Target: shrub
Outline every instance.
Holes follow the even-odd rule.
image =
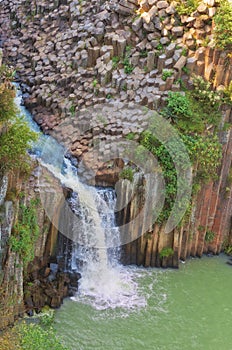
[[[206,230],[205,241],[208,243],[210,243],[214,240],[215,234],[213,231],[209,230],[207,232]]]
[[[24,265],[33,260],[34,256],[34,245],[39,235],[39,227],[37,221],[37,214],[36,210],[38,206],[38,201],[34,200],[31,200],[29,205],[25,206],[24,204],[20,204],[19,211],[19,216],[18,221],[14,226],[12,234],[9,240],[9,243],[12,251],[18,253],[23,261]]]
[[[61,342],[57,337],[55,331],[52,326],[47,329],[44,328],[38,324],[22,324],[17,327],[17,331],[19,339],[19,342],[21,346],[22,350],[69,350]]]
[[[125,168],[120,172],[119,177],[122,179],[126,179],[130,181],[131,182],[133,181],[134,175],[134,171],[131,167],[127,167]]]
[[[232,5],[230,1],[228,0],[221,0],[220,5],[214,18],[215,24],[214,34],[215,42],[216,46],[221,49],[226,50],[232,50]]]
[[[29,169],[29,158],[27,151],[30,146],[31,142],[36,140],[36,134],[32,132],[24,120],[18,116],[18,112],[14,102],[15,91],[11,83],[11,80],[14,74],[7,66],[1,66],[0,69],[0,172],[2,173],[17,169],[25,171]]]
[[[36,134],[30,130],[29,126],[21,119],[16,117],[15,119],[7,122],[6,128],[4,133],[0,134],[0,172],[7,172],[12,170],[19,169],[22,171],[28,171],[30,168],[29,156],[27,152],[30,147],[32,141],[36,141]]]
[[[160,251],[159,256],[160,254],[160,258],[164,258],[167,257],[167,258],[173,255],[174,253],[173,249],[171,248],[164,248]]]
[[[190,117],[192,114],[190,106],[190,102],[185,94],[178,92],[169,92],[167,101],[167,105],[162,112],[162,113],[165,117],[174,121],[177,119],[181,119]]]
[[[167,80],[167,78],[172,76],[173,75],[173,71],[171,70],[164,69],[162,72],[162,80],[165,81]]]

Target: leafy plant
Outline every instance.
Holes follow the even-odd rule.
[[[69,112],[70,112],[72,116],[74,116],[76,111],[76,107],[73,105],[72,105],[69,110]]]
[[[34,200],[31,200],[29,205],[25,206],[24,204],[20,204],[19,213],[19,217],[17,222],[14,227],[12,234],[9,240],[9,244],[12,251],[18,253],[23,261],[24,265],[33,260],[34,256],[34,245],[39,235],[39,227],[37,221],[37,212],[36,210],[38,206],[38,201]]]
[[[162,74],[162,80],[165,81],[167,80],[167,78],[172,76],[173,74],[173,70],[171,70],[163,69]]]
[[[0,136],[0,172],[8,172],[17,169],[28,172],[30,168],[30,159],[27,152],[31,146],[31,142],[36,140],[37,138],[36,134],[31,131],[29,127],[24,120],[18,117],[12,118],[5,123],[5,130]]]
[[[127,167],[125,168],[120,172],[119,177],[122,179],[126,179],[130,181],[131,182],[133,182],[134,175],[134,171],[131,167]]]
[[[172,121],[179,119],[187,118],[192,116],[192,114],[190,106],[190,102],[185,94],[178,92],[169,92],[167,101],[167,105],[162,112],[162,116],[163,114],[164,116]]]
[[[18,169],[22,171],[28,171],[30,167],[29,164],[29,157],[27,151],[30,148],[31,142],[36,140],[36,134],[30,130],[23,118],[18,116],[18,111],[14,103],[15,91],[11,83],[15,72],[4,65],[0,67],[0,172],[2,173],[11,171],[15,169]]]
[[[214,32],[214,37],[216,46],[221,49],[226,50],[232,50],[232,5],[230,1],[228,0],[221,0],[220,2],[220,6],[217,10],[216,14],[214,18],[215,25]]]
[[[131,132],[128,134],[127,133],[126,139],[129,140],[134,140],[135,138],[135,133]]]
[[[160,254],[160,258],[164,258],[168,257],[167,258],[173,255],[174,253],[173,249],[171,248],[164,248],[160,251],[159,256]]]
[[[125,73],[127,74],[131,74],[133,72],[134,68],[134,66],[130,63],[129,58],[125,58],[123,62],[124,68]]]
[[[159,43],[156,48],[157,50],[162,51],[164,47],[163,46],[161,43]]]
[[[120,61],[120,58],[118,56],[114,56],[112,59],[113,67],[113,69],[116,69],[117,68]]]
[[[190,74],[190,72],[189,67],[188,69],[185,65],[182,69],[183,72],[188,75]]]
[[[182,50],[181,55],[186,57],[188,53],[188,50],[185,46]]]
[[[68,350],[68,348],[62,344],[60,340],[58,339],[55,331],[53,327],[45,328],[38,324],[28,324],[22,323],[17,326],[16,330],[22,350],[59,350]]]
[[[98,80],[96,79],[94,79],[92,84],[95,89],[97,85],[98,84]]]
[[[207,232],[206,230],[205,241],[209,243],[210,243],[214,240],[215,234],[213,231],[209,230]]]

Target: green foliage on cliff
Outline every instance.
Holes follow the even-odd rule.
[[[4,130],[0,136],[0,171],[8,172],[12,170],[19,169],[22,171],[28,171],[30,167],[29,162],[29,158],[27,152],[29,148],[31,140],[36,140],[35,133],[31,131],[24,121],[19,118],[15,117],[15,119],[8,120],[5,124]]]
[[[215,39],[215,43],[218,48],[225,50],[232,50],[232,3],[228,0],[221,0],[220,2],[220,6],[218,9],[214,19],[215,25],[214,33]]]
[[[46,328],[41,321],[39,324],[28,324],[24,322],[17,325],[10,329],[6,332],[0,335],[0,349],[3,350],[69,350],[61,341],[58,337],[52,323],[46,324]]]
[[[126,179],[130,181],[131,182],[133,181],[134,175],[134,171],[131,167],[127,167],[125,168],[120,172],[119,177],[122,179]]]
[[[173,255],[174,253],[173,249],[171,248],[164,248],[160,251],[159,256],[160,254],[160,258],[164,258],[167,257],[167,258]]]
[[[177,128],[184,133],[188,133],[192,132],[197,133],[203,133],[209,126],[218,127],[221,118],[220,107],[223,97],[223,92],[217,92],[212,90],[210,83],[206,81],[201,77],[195,76],[193,80],[194,89],[192,91],[178,92],[170,92],[167,101],[167,106],[162,110],[162,115],[176,124]]]
[[[193,81],[194,85],[193,91],[187,92],[170,92],[167,100],[167,104],[161,114],[176,126],[180,138],[185,146],[191,160],[193,169],[193,196],[200,189],[200,185],[216,178],[217,170],[221,160],[222,154],[222,148],[217,133],[218,128],[221,116],[220,111],[220,104],[223,100],[219,93],[212,91],[209,84],[199,77],[195,77]],[[177,190],[177,172],[172,158],[168,150],[153,134],[153,129],[151,128],[141,134],[140,139],[140,144],[156,156],[161,167],[166,184],[165,189],[165,202],[164,207],[158,219],[159,224],[165,222],[169,216],[176,198]],[[178,163],[183,165],[187,164],[185,159],[186,155],[175,143],[174,139],[171,145],[169,139],[169,144],[178,159]],[[179,203],[179,205],[184,205],[187,203]]]
[[[205,237],[205,241],[208,243],[210,243],[214,240],[215,236],[215,233],[213,231],[209,230],[207,230],[206,233]]]
[[[1,66],[0,69],[0,172],[8,172],[17,169],[23,171],[27,171],[29,167],[28,156],[27,151],[30,146],[30,143],[36,139],[36,134],[32,132],[22,118],[18,117],[18,112],[14,102],[15,91],[11,83],[13,73],[7,66]]]
[[[24,265],[33,260],[34,256],[34,247],[35,243],[38,238],[39,234],[39,227],[37,221],[37,215],[38,201],[32,199],[28,205],[20,204],[19,211],[19,215],[18,220],[13,229],[13,231],[9,241],[9,244],[13,252],[19,253]]]

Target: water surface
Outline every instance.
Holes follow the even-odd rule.
[[[231,328],[232,316],[232,267],[226,264],[228,258],[222,255],[218,257],[197,259],[193,259],[182,265],[179,270],[169,270],[147,269],[132,267],[126,267],[126,275],[130,275],[134,280],[136,286],[134,296],[138,301],[138,308],[132,303],[126,308],[121,308],[98,310],[93,307],[93,301],[78,299],[73,300],[67,299],[62,307],[56,312],[56,327],[58,332],[68,346],[74,350],[189,350],[193,349],[204,350],[232,350],[232,332]]]

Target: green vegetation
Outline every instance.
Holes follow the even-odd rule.
[[[69,110],[69,111],[73,117],[74,115],[75,117],[76,107],[73,105],[72,105]]]
[[[167,80],[167,78],[172,76],[173,74],[173,70],[163,69],[162,74],[162,80],[165,81]]]
[[[140,51],[140,56],[141,58],[145,58],[149,55],[148,54],[147,50],[144,50]]]
[[[210,85],[201,78],[195,76],[194,81],[194,90],[185,92],[170,92],[167,101],[167,105],[162,111],[162,115],[173,123],[179,133],[179,137],[186,147],[193,166],[193,196],[200,190],[202,184],[215,179],[222,155],[222,147],[219,141],[217,133],[221,116],[219,109],[223,99],[218,92],[211,91]],[[137,147],[136,156],[138,159],[142,160],[144,156],[144,148],[148,150],[155,155],[161,167],[166,184],[165,191],[165,201],[163,209],[158,219],[159,224],[165,222],[169,216],[176,198],[177,190],[177,173],[171,156],[168,150],[154,135],[154,130],[159,127],[155,126],[155,118],[153,123],[152,119],[149,129],[140,135],[140,146]],[[169,140],[169,145],[174,151],[179,160],[179,164],[183,164],[183,172],[186,161],[186,155],[178,146],[177,140]],[[185,214],[188,215],[191,211],[191,205]],[[186,206],[185,202],[178,205]],[[211,131],[207,131],[210,127]]]
[[[134,170],[130,167],[126,167],[120,172],[119,177],[122,179],[126,179],[130,181],[131,182],[133,181],[134,175]]]
[[[134,66],[130,63],[129,58],[125,58],[123,62],[124,68],[125,73],[127,74],[131,74],[133,72],[134,68]]]
[[[188,69],[185,65],[182,69],[183,72],[188,75],[190,74],[190,72],[189,67]]]
[[[194,77],[193,80],[194,89],[192,91],[180,92],[170,92],[169,95],[166,108],[162,111],[162,115],[176,124],[179,130],[185,132],[194,132],[201,133],[205,131],[207,127],[211,126],[218,127],[221,118],[220,107],[223,97],[221,92],[213,91],[209,82],[206,82],[202,77]]]
[[[188,50],[185,46],[182,50],[181,55],[187,57],[188,51]]]
[[[96,88],[98,84],[98,80],[96,79],[94,79],[92,83],[94,89],[95,88]]]
[[[24,265],[33,260],[34,256],[34,247],[35,243],[38,238],[39,234],[39,227],[37,221],[37,213],[36,211],[38,207],[39,203],[37,200],[31,200],[28,206],[24,206],[26,205],[20,203],[18,220],[13,229],[13,231],[9,241],[10,246],[12,251],[19,253]]]
[[[160,251],[159,256],[160,254],[160,258],[164,258],[168,257],[167,258],[171,256],[173,256],[174,252],[172,248],[164,248]]]
[[[113,69],[116,69],[117,68],[120,61],[120,58],[118,56],[114,56],[112,59],[113,67]]]
[[[112,96],[109,92],[106,96],[106,99],[112,99]]]
[[[52,324],[53,322],[53,317],[46,317],[46,315],[40,316],[40,321],[37,325],[32,323],[28,324],[24,322],[18,324],[11,329],[1,335],[0,334],[1,350],[50,350],[68,350],[68,348],[62,344],[62,343],[58,338],[55,330]]]
[[[230,104],[232,104],[232,80],[226,88],[225,88],[223,92],[224,92],[225,103]]]
[[[226,50],[232,50],[232,3],[228,0],[220,0],[220,5],[214,18],[215,26],[214,32],[215,42],[216,46],[221,49]]]
[[[225,249],[225,254],[230,255],[232,255],[232,245],[228,245]]]
[[[129,140],[134,140],[135,138],[135,133],[131,132],[128,134],[127,133],[126,139]]]
[[[157,50],[162,51],[164,48],[162,44],[160,43],[159,43],[156,48]]]
[[[210,243],[214,240],[215,234],[213,231],[209,230],[207,230],[206,233],[205,237],[205,241],[208,243]]]
[[[113,69],[117,69],[120,62],[120,60],[124,68],[125,73],[127,74],[131,74],[133,71],[135,67],[130,63],[131,47],[132,46],[127,46],[126,48],[124,57],[114,56],[112,59]]]
[[[200,0],[177,0],[177,12],[181,15],[191,15],[191,13],[195,11],[199,5],[200,4]]]
[[[18,169],[21,171],[27,171],[30,169],[28,152],[26,151],[30,148],[31,142],[36,140],[36,134],[30,130],[26,123],[22,118],[18,116],[18,112],[14,103],[15,91],[11,83],[14,73],[14,72],[4,65],[0,67],[0,172],[3,173]]]

